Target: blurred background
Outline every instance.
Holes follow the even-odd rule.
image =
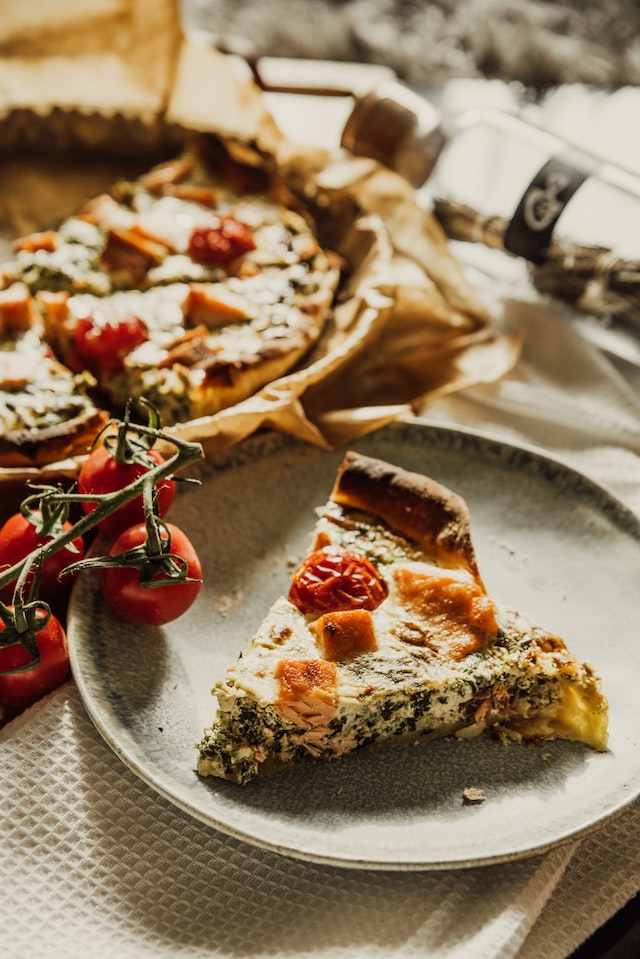
[[[433,88],[453,78],[497,78],[540,91],[563,84],[582,83],[611,89],[640,83],[640,3],[636,0],[437,0],[213,0],[182,0],[186,22],[190,27],[250,41],[257,55],[369,62],[390,66],[401,79],[415,87]]]

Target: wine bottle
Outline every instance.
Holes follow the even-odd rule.
[[[640,177],[513,114],[495,109],[475,109],[444,117],[431,103],[401,84],[391,81],[357,100],[342,133],[342,145],[354,154],[373,157],[405,176],[416,189],[417,201],[430,206],[451,239],[482,243],[523,259],[529,264],[531,280],[537,289],[611,321],[619,319],[640,335]]]

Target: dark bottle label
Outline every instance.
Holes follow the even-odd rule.
[[[506,250],[538,265],[544,262],[556,224],[567,204],[591,173],[584,164],[574,163],[569,156],[554,156],[545,164],[534,178],[523,195],[504,235],[504,245]]]

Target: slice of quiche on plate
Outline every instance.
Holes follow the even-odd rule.
[[[369,745],[392,745],[451,736],[470,738],[490,730],[502,739],[538,743],[554,739],[577,740],[598,751],[607,749],[608,704],[592,666],[577,660],[560,637],[527,620],[515,610],[500,607],[486,591],[476,562],[467,505],[459,496],[430,478],[359,453],[348,452],[341,465],[329,501],[319,512],[310,552],[294,571],[288,595],[277,598],[245,650],[213,689],[218,703],[217,717],[198,745],[198,773],[246,784],[256,777],[309,761],[332,760]]]

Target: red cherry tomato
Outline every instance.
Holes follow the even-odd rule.
[[[66,359],[68,366],[75,370],[87,369],[100,378],[121,372],[125,356],[147,339],[147,328],[140,318],[129,312],[109,314],[98,310],[77,320],[73,335],[73,347]]]
[[[66,680],[69,674],[69,661],[65,631],[56,617],[52,615],[46,624],[36,633],[36,641],[41,655],[38,663],[23,671],[0,675],[0,701],[9,706],[20,708],[24,708],[32,704]],[[17,668],[26,664],[31,660],[31,656],[20,643],[0,649],[0,671]],[[37,617],[44,619],[45,611],[37,610]],[[4,631],[4,623],[0,621],[0,632]]]
[[[153,625],[163,625],[179,617],[194,603],[201,586],[200,582],[182,582],[150,588],[141,584],[139,570],[132,568],[110,567],[102,569],[101,582],[103,596],[115,613],[128,622]],[[187,578],[200,581],[202,574],[201,564],[193,546],[184,533],[173,524],[166,524],[166,531],[162,530],[162,538],[166,540],[170,536],[170,553],[180,557],[185,561]],[[145,543],[147,539],[147,527],[142,523],[125,530],[112,545],[108,555],[124,552]]]
[[[214,224],[195,228],[192,232],[189,240],[188,253],[193,260],[204,265],[225,265],[256,247],[252,232],[248,226],[232,217],[220,217]]]
[[[13,566],[39,547],[53,540],[52,535],[41,536],[34,525],[20,513],[16,513],[7,520],[0,530],[0,568]],[[51,603],[66,596],[72,579],[71,575],[59,581],[58,574],[67,566],[84,558],[85,551],[83,538],[77,537],[72,540],[73,546],[65,546],[45,559],[42,565],[39,594],[40,598]],[[26,579],[29,585],[35,576],[35,567]],[[34,518],[42,518],[41,510],[32,510]],[[68,530],[72,524],[66,520],[61,528]],[[15,584],[15,580],[4,588],[12,591]]]
[[[162,455],[155,449],[147,450],[145,456],[149,463],[148,469],[141,463],[119,463],[106,445],[100,445],[95,447],[81,468],[78,478],[78,492],[84,495],[109,493],[119,490],[133,482],[150,469],[164,462]],[[120,507],[97,524],[100,529],[113,539],[126,529],[144,520],[143,498],[142,493]],[[157,501],[156,512],[161,516],[165,516],[175,496],[175,481],[166,476],[157,484]],[[92,512],[96,504],[86,500],[80,504],[86,514]]]
[[[302,613],[308,614],[358,609],[374,610],[386,598],[388,591],[386,584],[370,561],[362,554],[336,546],[330,546],[314,552],[303,561],[293,575],[288,598]]]

